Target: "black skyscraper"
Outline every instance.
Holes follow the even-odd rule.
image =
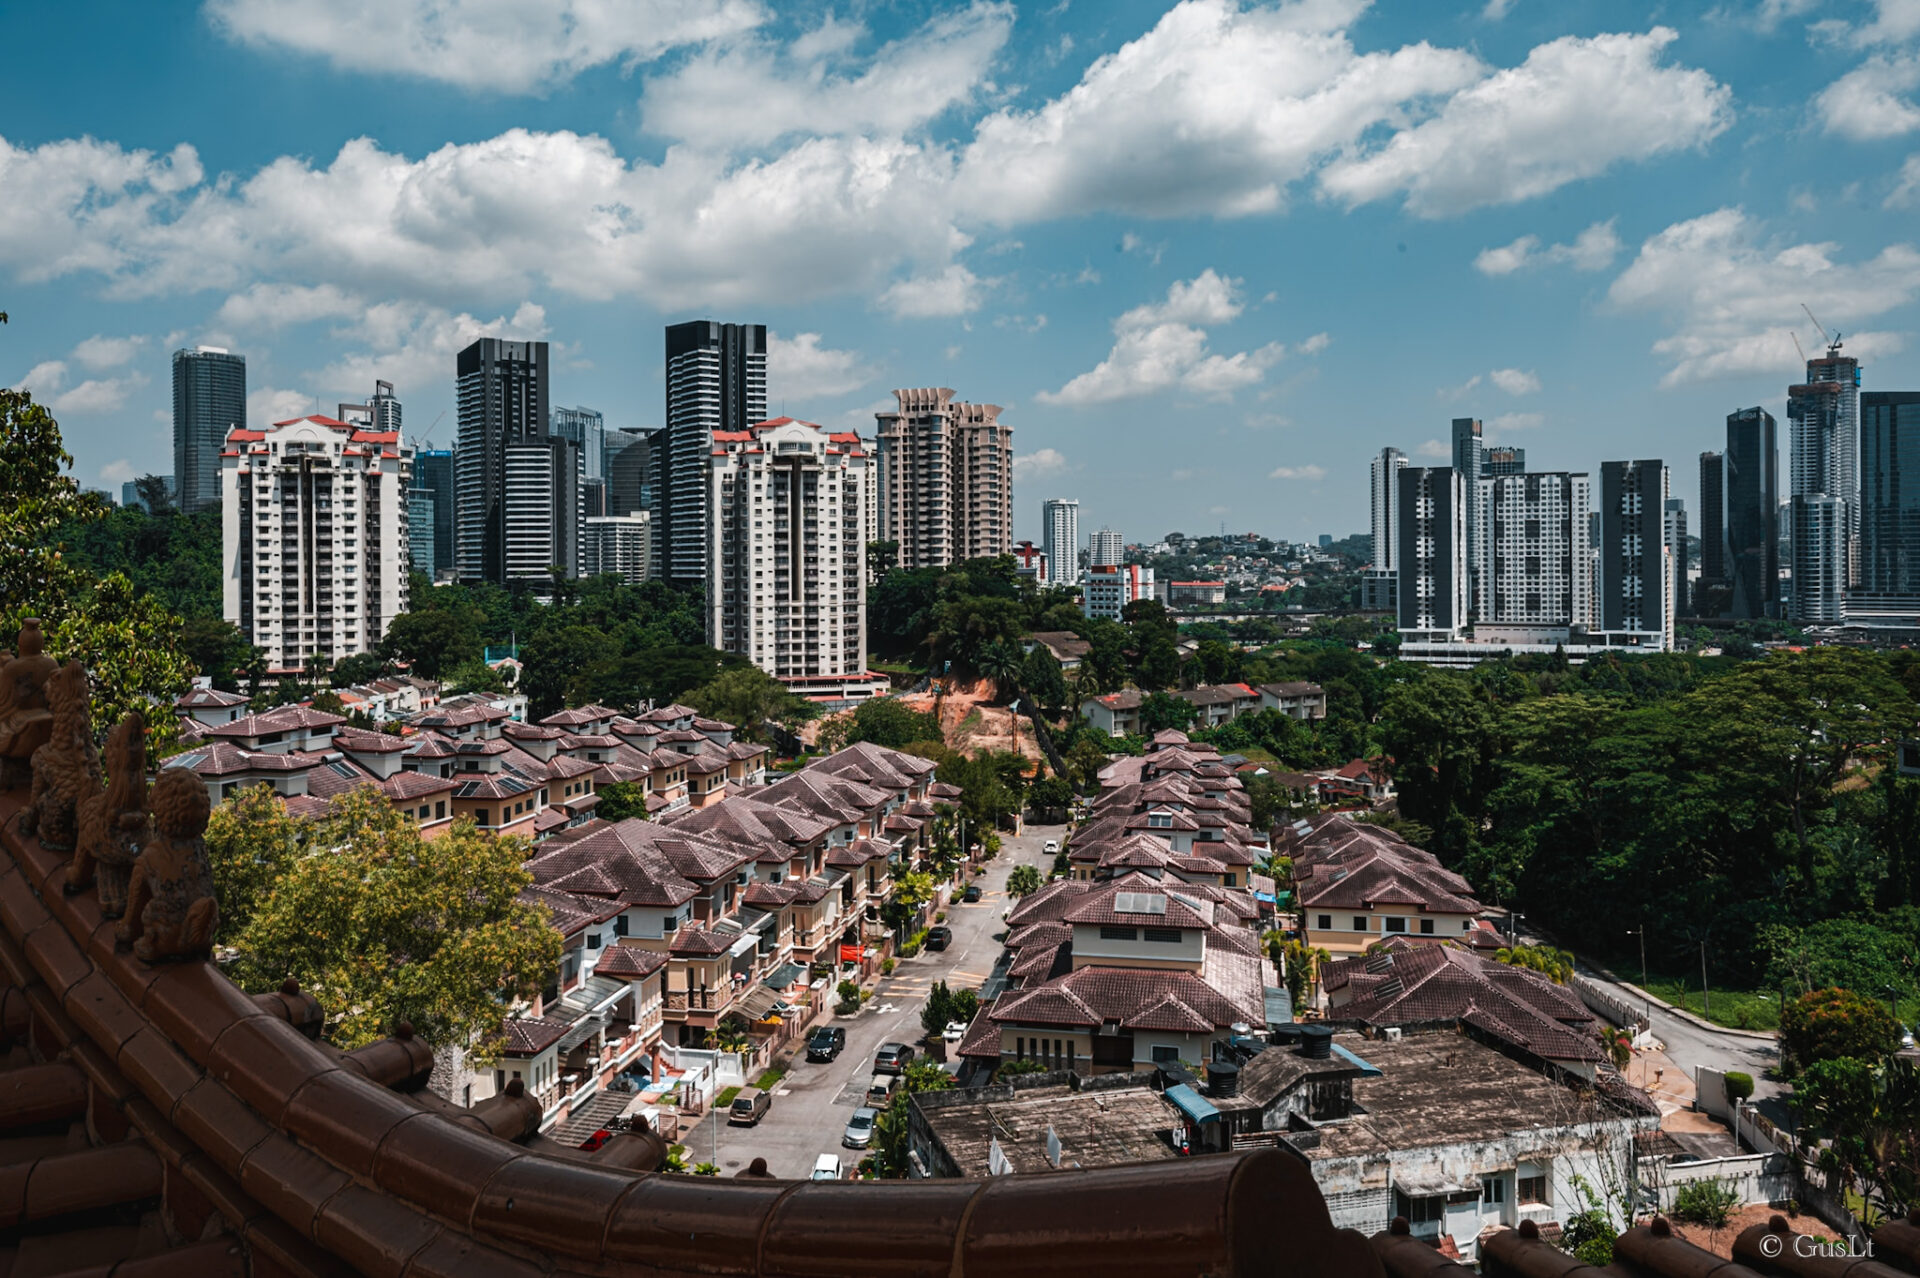
[[[173,357],[174,463],[178,506],[185,514],[220,506],[221,498],[221,456],[229,428],[246,425],[246,371],[244,358],[219,348],[205,347],[176,351]]]
[[[1741,620],[1777,615],[1779,589],[1778,566],[1778,469],[1775,419],[1763,409],[1755,407],[1730,414],[1727,419],[1727,444],[1723,460],[1727,571],[1731,586],[1731,615]]]
[[[1862,563],[1858,602],[1864,607],[1920,611],[1920,392],[1866,392],[1860,398]],[[1849,599],[1850,614],[1856,601]]]
[[[508,575],[508,448],[546,443],[549,436],[548,343],[482,338],[457,355],[458,449],[454,457],[457,500],[455,563],[460,581],[504,583]]]
[[[669,326],[665,329],[667,465],[661,507],[653,525],[664,573],[681,584],[705,580],[708,535],[707,476],[713,431],[742,431],[766,418],[766,326],[700,320]]]
[[[432,494],[434,514],[432,529],[411,528],[410,536],[417,543],[422,537],[431,536],[434,563],[442,571],[451,570],[455,564],[454,554],[457,494],[453,451],[421,449],[415,452],[413,470],[413,487]]]

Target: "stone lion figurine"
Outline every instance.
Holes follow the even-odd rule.
[[[52,717],[52,735],[32,755],[32,785],[29,801],[19,818],[22,833],[37,836],[45,849],[70,852],[75,844],[79,805],[99,792],[102,784],[100,763],[93,741],[87,672],[81,662],[73,661],[58,669],[46,683],[46,694]]]
[[[0,654],[0,792],[28,784],[28,763],[34,752],[49,739],[52,727],[46,687],[58,664],[44,653],[44,638],[38,618],[26,619],[18,636],[17,655]]]
[[[218,924],[218,909],[204,835],[212,806],[204,783],[187,769],[163,769],[150,790],[151,830],[133,866],[124,916],[116,932],[120,942],[130,943],[137,958],[146,964],[206,957]]]
[[[64,891],[77,893],[97,881],[102,917],[115,920],[125,913],[129,878],[148,827],[145,731],[144,719],[137,711],[129,713],[109,734],[103,760],[107,776],[106,789],[83,802],[78,814],[78,839]]]

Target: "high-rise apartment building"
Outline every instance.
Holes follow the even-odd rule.
[[[1399,475],[1407,466],[1407,456],[1398,448],[1386,447],[1372,459],[1370,470],[1370,563],[1361,580],[1361,608],[1371,611],[1392,611],[1396,606],[1398,536],[1397,531],[1398,503],[1396,489]]]
[[[1089,568],[1114,567],[1124,563],[1124,540],[1118,531],[1103,527],[1093,532],[1089,540]]]
[[[1523,474],[1526,469],[1525,448],[1506,446],[1493,446],[1483,449],[1480,476],[1489,477]]]
[[[1688,512],[1683,498],[1669,497],[1665,503],[1664,518],[1664,537],[1668,550],[1671,572],[1668,603],[1669,611],[1675,618],[1687,612],[1690,600],[1689,585],[1689,567],[1690,549]],[[1670,627],[1668,643],[1672,647],[1673,637]]]
[[[317,655],[335,661],[374,649],[394,617],[409,607],[410,454],[395,432],[381,432],[319,415],[279,422],[264,432],[233,428],[222,455],[223,616],[266,653],[270,668],[301,670]]]
[[[1467,539],[1466,550],[1469,579],[1469,608],[1477,606],[1479,592],[1476,578],[1481,560],[1480,540],[1481,532],[1479,478],[1483,476],[1485,453],[1483,425],[1479,418],[1456,418],[1451,420],[1451,465],[1461,475],[1465,491]]]
[[[1798,621],[1839,622],[1845,591],[1853,580],[1858,531],[1860,370],[1857,359],[1840,355],[1837,341],[1821,356],[1806,361],[1806,382],[1789,387],[1787,409],[1790,432],[1790,548],[1792,616]]]
[[[230,429],[246,427],[246,369],[244,357],[218,347],[200,346],[176,351],[172,357],[174,474],[176,479],[178,508],[187,515],[216,506],[222,498],[222,456]]]
[[[1043,506],[1043,549],[1053,585],[1076,586],[1080,582],[1078,521],[1079,505],[1078,499],[1047,499]]]
[[[587,518],[583,551],[583,576],[618,575],[629,584],[638,585],[649,579],[651,568],[650,541],[650,513],[642,510],[630,514]]]
[[[869,695],[876,687],[866,668],[864,506],[873,496],[873,460],[856,433],[835,433],[815,424],[783,417],[740,431],[715,432],[709,466],[709,507],[713,513],[708,546],[707,640],[711,646],[743,656],[799,693],[830,698]]]
[[[1700,571],[1692,603],[1693,615],[1703,617],[1718,616],[1725,605],[1721,597],[1728,581],[1727,536],[1725,521],[1725,483],[1723,454],[1717,450],[1700,453],[1700,496],[1698,534],[1701,542]]]
[[[1673,615],[1673,573],[1668,524],[1669,472],[1661,460],[1603,461],[1600,473],[1597,608],[1594,626],[1612,643],[1662,650],[1669,647]]]
[[[1861,481],[1860,504],[1861,550],[1858,588],[1848,599],[1848,618],[1890,615],[1908,619],[1920,613],[1920,392],[1869,392],[1861,396]]]
[[[1468,622],[1468,591],[1466,493],[1469,486],[1459,471],[1452,468],[1408,467],[1400,471],[1397,487],[1397,605],[1400,631],[1406,635],[1443,642],[1457,638]]]
[[[413,461],[413,488],[430,495],[432,517],[429,525],[414,521],[410,529],[410,540],[415,548],[415,563],[424,562],[420,550],[423,545],[433,564],[433,575],[451,575],[455,567],[457,492],[453,450],[415,450]]]
[[[597,410],[583,407],[571,408],[556,408],[551,411],[549,432],[552,436],[574,441],[581,448],[584,477],[589,481],[605,480],[606,435],[603,414]]]
[[[1092,565],[1083,579],[1082,604],[1084,617],[1120,621],[1127,604],[1154,597],[1154,574],[1151,568],[1135,565]]]
[[[548,343],[481,338],[458,354],[456,367],[459,446],[454,457],[456,498],[455,565],[460,581],[501,583],[525,579],[549,586],[555,566],[568,576],[578,576],[584,514],[580,492],[584,465],[578,445],[549,435]]]
[[[435,539],[433,531],[437,515],[437,503],[435,493],[417,486],[416,476],[415,485],[409,488],[406,496],[408,512],[410,567],[432,581],[437,578],[440,565],[435,556]]]
[[[734,434],[751,429],[766,418],[766,326],[697,320],[669,326],[665,329],[667,463],[660,505],[653,528],[662,574],[680,585],[702,581],[706,573],[709,544],[710,459],[716,431]]]
[[[1779,500],[1775,418],[1757,406],[1730,414],[1727,419],[1727,446],[1721,457],[1725,539],[1725,569],[1731,589],[1730,615],[1737,619],[1754,619],[1778,615],[1778,516]]]
[[[1591,488],[1586,473],[1537,472],[1479,480],[1480,566],[1474,577],[1479,595],[1477,620],[1484,625],[1592,628],[1593,590],[1590,532]]]
[[[1011,428],[999,420],[1000,406],[955,400],[951,388],[895,389],[896,412],[876,414],[879,487],[879,537],[898,544],[898,564],[903,568],[944,567],[951,563],[1008,553],[1012,544],[1011,487]]]
[[[376,380],[374,395],[365,402],[358,404],[341,403],[338,407],[338,419],[353,424],[361,424],[379,432],[398,434],[402,428],[402,405],[395,394],[393,384],[384,380]]]

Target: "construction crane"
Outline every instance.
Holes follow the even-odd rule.
[[[1805,303],[1801,303],[1802,308],[1828,345],[1828,354],[1830,358],[1836,356],[1841,347],[1841,334],[1837,331],[1830,336]]]
[[[417,452],[428,448],[433,431],[439,424],[446,414],[445,410],[442,410],[423,436],[416,437],[413,445]]]
[[[1799,358],[1800,362],[1804,365],[1806,361],[1804,350],[1798,340],[1797,334],[1789,329],[1789,335],[1792,340]]]

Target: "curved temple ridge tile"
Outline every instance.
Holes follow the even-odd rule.
[[[106,789],[82,802],[78,822],[78,838],[64,891],[73,894],[97,884],[101,916],[115,920],[125,913],[131,871],[148,831],[145,721],[136,710],[122,719],[110,732],[102,759],[106,774]]]
[[[929,1180],[889,1187],[885,1199],[847,1183],[804,1183],[780,1200],[766,1227],[762,1264],[769,1271],[801,1278],[939,1278],[952,1272],[958,1236],[968,1207],[982,1187],[975,1181]]]
[[[210,814],[210,800],[203,782],[187,769],[165,769],[149,796],[152,812],[151,831],[133,867],[126,909],[120,933],[142,963],[206,958],[219,919],[204,834]]]
[[[39,618],[27,618],[17,638],[16,655],[6,654],[0,662],[0,793],[30,785],[29,763],[35,751],[51,737],[52,717],[46,694],[47,684],[59,665],[44,653],[44,639]]]
[[[71,851],[76,843],[79,806],[102,789],[101,763],[93,744],[88,678],[84,665],[74,660],[52,674],[45,688],[51,715],[51,732],[46,742],[33,751],[31,760],[32,782],[28,805],[18,820],[23,833],[37,836],[43,848],[52,851]]]

